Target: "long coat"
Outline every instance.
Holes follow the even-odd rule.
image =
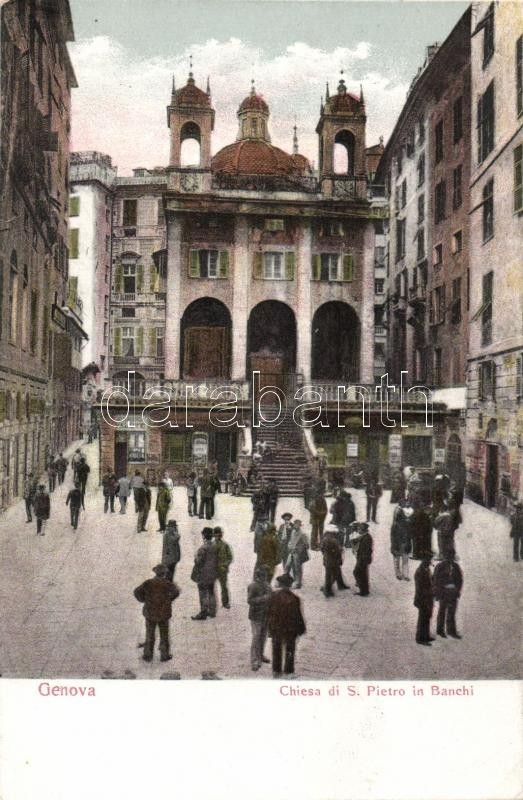
[[[196,554],[193,572],[194,578],[198,584],[205,585],[211,585],[218,579],[218,551],[215,542],[207,541],[199,548]]]
[[[393,556],[398,556],[410,553],[411,549],[411,518],[406,516],[402,507],[398,506],[395,511],[391,528],[390,537],[391,545],[390,549]]]
[[[166,565],[174,565],[178,563],[181,557],[180,542],[180,534],[172,528],[167,528],[163,538],[162,557],[162,563]]]
[[[322,538],[321,549],[323,556],[323,563],[326,568],[334,569],[342,564],[343,557],[342,556],[343,551],[334,532],[327,531]]]
[[[180,592],[178,588],[175,584],[163,577],[156,576],[147,580],[134,590],[134,596],[140,602],[144,603],[143,612],[144,616],[149,620],[155,622],[168,621],[172,615],[172,602],[179,596]]]
[[[293,639],[306,633],[306,628],[301,609],[300,599],[286,587],[273,593],[269,603],[267,620],[269,633],[273,638]]]
[[[372,536],[368,533],[364,533],[359,540],[356,558],[356,562],[358,566],[363,567],[370,565],[372,563],[373,543]]]
[[[414,575],[415,587],[414,606],[425,611],[432,613],[433,605],[433,594],[432,577],[430,567],[426,566],[422,563],[418,567]]]
[[[166,514],[171,504],[171,494],[166,486],[160,486],[158,489],[156,501],[156,511]]]
[[[278,538],[275,532],[264,533],[259,542],[257,563],[267,567],[271,576],[274,572],[274,569],[280,561],[280,548]]]
[[[463,574],[459,565],[454,562],[443,561],[437,564],[434,571],[432,580],[434,597],[437,601],[443,598],[453,597],[458,598],[460,597],[463,584]]]
[[[416,509],[411,517],[411,535],[413,546],[413,557],[419,560],[424,552],[430,552],[432,548],[432,522],[430,516],[422,509]]]
[[[37,492],[34,498],[33,504],[34,512],[36,517],[42,519],[49,519],[50,515],[50,499],[49,495],[45,492]]]

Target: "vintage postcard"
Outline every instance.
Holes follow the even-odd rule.
[[[491,800],[522,796],[523,340],[523,4],[515,2],[353,2],[342,0],[7,0],[0,4],[0,598],[1,798],[134,797],[165,788],[164,776],[144,777],[159,762],[172,763],[183,798],[261,798],[269,791],[282,800]],[[78,786],[85,763],[68,735],[72,724],[100,766]],[[211,768],[194,783],[203,729]],[[217,774],[232,750],[244,765],[226,778]],[[262,757],[278,783],[269,790],[256,779]],[[103,755],[116,739],[117,781]],[[143,750],[131,733],[151,729]],[[435,769],[426,777],[427,750],[435,753]],[[59,768],[53,742],[65,756]]]

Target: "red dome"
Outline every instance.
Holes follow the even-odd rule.
[[[187,106],[210,107],[210,100],[209,96],[195,85],[194,80],[189,79],[188,83],[181,89],[175,92],[174,106]]]
[[[359,99],[354,95],[348,92],[343,94],[337,94],[331,97],[328,102],[329,110],[332,112],[356,112],[361,110],[361,104]]]
[[[311,168],[309,160],[301,154],[296,153],[291,156],[296,168],[297,169],[302,172],[310,172]]]
[[[264,141],[255,139],[244,139],[222,148],[212,159],[212,170],[216,173],[251,175],[291,175],[297,173],[297,166],[292,156]]]
[[[269,108],[267,104],[260,95],[255,94],[251,94],[244,99],[240,105],[239,111],[252,110],[256,110],[263,111],[269,113]]]

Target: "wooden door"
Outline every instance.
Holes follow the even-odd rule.
[[[190,327],[185,332],[184,359],[184,376],[188,378],[207,378],[226,377],[227,349],[227,329],[223,327]]]
[[[266,386],[275,386],[285,394],[286,390],[286,383],[284,359],[281,355],[259,355],[253,354],[251,357],[251,367],[252,373],[259,370],[259,388],[262,389]],[[277,404],[276,395],[273,393],[263,395],[263,404],[273,405]],[[258,390],[257,394],[259,399],[260,392]]]

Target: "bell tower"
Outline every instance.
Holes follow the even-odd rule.
[[[170,155],[171,189],[186,192],[209,191],[211,187],[211,135],[214,128],[215,111],[212,107],[209,78],[205,92],[197,86],[193,77],[192,60],[187,84],[177,91],[173,77],[171,101],[167,109],[167,123],[170,130]],[[183,145],[190,142],[193,149],[189,150]],[[190,153],[190,163],[186,163],[186,153]]]
[[[320,117],[316,130],[319,137],[319,175],[323,194],[341,196],[346,198],[362,199],[366,197],[365,135],[366,117],[365,106],[362,88],[359,97],[347,91],[342,71],[336,94],[331,96],[327,83],[325,101],[321,102]],[[344,159],[339,159],[337,151],[341,151]]]

